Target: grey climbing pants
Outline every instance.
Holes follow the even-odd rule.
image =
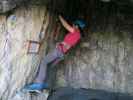
[[[64,53],[57,48],[55,48],[52,52],[48,53],[43,59],[40,64],[37,75],[35,79],[35,82],[39,83],[43,83],[46,79],[47,71],[47,65],[52,62],[56,60],[57,59],[63,58],[64,54]]]

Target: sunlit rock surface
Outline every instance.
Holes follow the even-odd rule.
[[[46,9],[45,7],[40,7],[32,6],[34,7],[30,7],[30,9],[25,9],[21,8],[15,11],[14,14],[13,14],[6,18],[6,16],[0,16],[0,62],[0,98],[2,98],[2,100],[6,100],[12,97],[15,93],[17,91],[21,88],[27,83],[31,82],[33,79],[37,70],[40,60],[45,53],[46,44],[45,40],[44,42],[42,42],[41,48],[43,48],[44,49],[40,50],[39,54],[27,54],[27,49],[28,40],[40,41],[41,40],[39,36],[42,27],[44,27],[41,35],[45,37],[46,30],[48,25],[49,18],[49,14]],[[44,25],[43,23],[44,21]]]

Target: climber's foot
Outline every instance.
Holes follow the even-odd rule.
[[[33,84],[26,85],[23,90],[28,92],[31,93],[42,93],[43,89],[48,89],[48,84],[44,83],[31,83]]]

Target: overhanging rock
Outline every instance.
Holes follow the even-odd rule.
[[[0,3],[0,13],[5,13],[11,10],[21,3],[22,2],[25,0],[1,0]]]

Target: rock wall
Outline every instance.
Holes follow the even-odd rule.
[[[57,17],[50,14],[45,7],[33,6],[30,7],[20,8],[15,11],[11,15],[7,16],[0,16],[0,75],[0,99],[3,100],[44,100],[45,96],[46,95],[42,94],[37,96],[26,94],[15,95],[17,90],[18,92],[25,84],[30,83],[33,79],[35,75],[38,68],[39,63],[42,57],[46,54],[46,49],[49,45],[50,49],[54,45],[52,32],[54,35],[53,27],[56,26],[55,19],[53,18]],[[132,61],[133,57],[133,46],[132,41],[129,37],[127,32],[116,33],[106,32],[93,32],[87,36],[81,44],[74,49],[66,56],[64,61],[59,66],[54,68],[57,69],[56,78],[53,82],[55,82],[55,87],[67,86],[71,86],[77,88],[88,88],[101,89],[109,91],[129,93],[133,94],[133,73],[132,69],[133,63]],[[27,48],[28,50],[27,44],[29,40],[39,41],[43,39],[43,36],[45,40],[41,41],[41,46],[39,54],[27,54]],[[49,73],[54,77],[53,72]]]
[[[57,79],[58,81],[56,82],[57,86],[69,86],[77,88],[90,88],[99,89],[116,92],[129,93],[133,94],[133,67],[133,47],[132,40],[129,38],[128,33],[123,32],[119,33],[103,32],[95,32],[97,33],[92,33],[87,37],[87,41],[83,41],[76,49],[71,51],[66,58],[64,62],[65,64],[62,63],[60,67],[57,71]]]
[[[14,13],[9,16],[0,16],[0,63],[0,96],[1,100],[6,100],[12,97],[15,93],[17,91],[21,88],[27,83],[30,83],[35,75],[41,58],[45,55],[46,51],[47,44],[46,41],[47,40],[46,33],[50,30],[47,30],[49,23],[49,19],[50,17],[48,12],[46,8],[44,7],[40,7],[32,6],[28,8],[23,8],[17,9]],[[28,46],[28,40],[41,41],[42,41],[41,46],[39,53],[40,54],[27,54]],[[44,37],[44,41],[43,39]]]
[[[23,0],[0,0],[0,13],[5,13],[12,10],[14,8],[23,2],[25,1]]]

